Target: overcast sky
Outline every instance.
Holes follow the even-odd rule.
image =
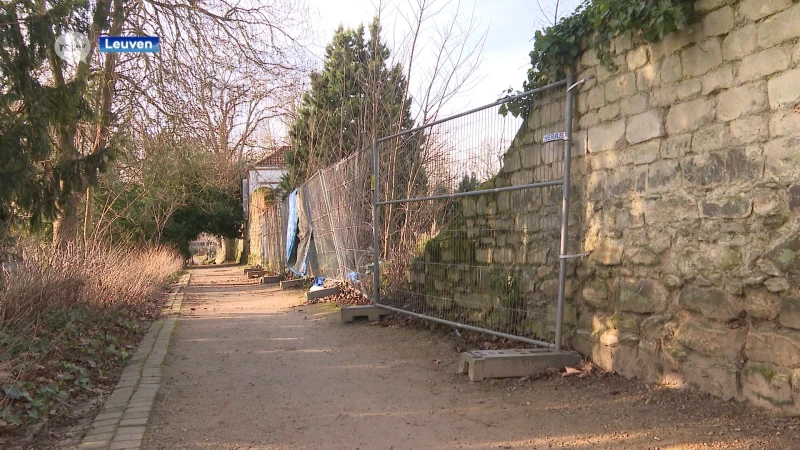
[[[481,33],[487,33],[482,56],[483,61],[476,74],[478,83],[471,90],[452,102],[447,109],[450,113],[464,108],[477,106],[495,101],[503,90],[509,88],[520,89],[526,76],[534,32],[546,23],[551,22],[556,0],[461,0],[459,21],[466,26],[474,9],[474,19]],[[324,47],[330,40],[338,24],[354,28],[363,23],[369,23],[375,15],[377,0],[306,0],[310,8],[312,26],[317,37],[314,52],[321,58],[324,54]],[[387,43],[392,47],[394,37],[404,33],[408,28],[399,11],[408,10],[408,0],[392,0],[385,9],[382,20]],[[442,22],[449,20],[458,5],[458,0],[452,0],[442,12],[437,15],[435,20]],[[561,0],[558,13],[571,13],[580,0]],[[448,0],[434,0],[434,4],[444,5]],[[433,33],[430,26],[427,33]],[[542,8],[548,17],[541,13]]]

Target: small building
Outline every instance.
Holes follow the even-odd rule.
[[[282,176],[287,172],[287,168],[284,156],[289,147],[283,147],[279,148],[269,155],[258,162],[247,167],[242,181],[243,209],[246,221],[244,249],[247,263],[251,265],[259,265],[277,272],[282,271],[282,241],[285,237],[280,236],[283,225],[281,215],[281,196],[278,190],[278,185]]]

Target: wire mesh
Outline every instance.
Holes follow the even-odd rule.
[[[379,225],[381,272],[381,304],[430,317],[482,328],[509,335],[529,337],[542,342],[553,342],[558,292],[562,188],[556,185],[456,198],[419,199],[490,189],[560,181],[563,176],[564,138],[546,142],[545,136],[564,132],[564,89],[554,89],[523,98],[527,119],[499,115],[496,108],[483,109],[384,141],[379,144],[381,202],[404,201],[380,206]]]
[[[284,225],[286,214],[283,212],[284,204],[273,200],[267,207],[263,214],[262,225],[262,238],[261,242],[262,250],[261,260],[264,267],[273,272],[280,274],[284,273],[285,269],[285,246],[286,242]]]

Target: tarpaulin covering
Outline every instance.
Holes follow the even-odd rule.
[[[308,205],[305,197],[304,188],[296,189],[290,194],[288,204],[289,207],[287,225],[287,266],[291,272],[299,276],[306,276],[308,269],[308,261],[312,246],[312,229]]]

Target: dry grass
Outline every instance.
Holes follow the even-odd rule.
[[[21,258],[12,269],[0,272],[0,328],[13,329],[30,325],[43,313],[55,308],[70,308],[77,305],[106,308],[136,306],[148,301],[168,278],[182,269],[182,259],[175,251],[162,247],[153,247],[144,249],[111,247],[101,244],[79,248],[75,246],[57,250],[49,246],[33,242],[19,245],[17,252]]]
[[[182,258],[173,250],[162,247],[141,248],[94,245],[83,248],[72,247],[56,251],[47,245],[31,241],[16,247],[18,261],[0,271],[0,448],[10,442],[4,440],[3,433],[15,430],[22,435],[8,437],[13,443],[24,437],[25,431],[18,428],[27,424],[41,422],[52,424],[72,420],[74,406],[95,397],[110,385],[133,352],[148,324],[158,315],[165,283],[182,269]]]

